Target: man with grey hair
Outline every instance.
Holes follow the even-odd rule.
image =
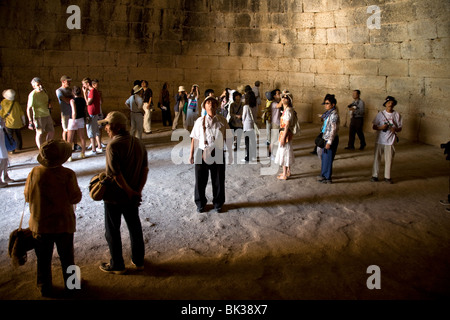
[[[28,95],[27,110],[27,115],[29,122],[29,129],[37,131],[35,139],[37,147],[39,148],[43,142],[53,139],[54,135],[54,131],[53,120],[51,116],[51,104],[48,95],[42,85],[41,79],[37,77],[32,79],[31,84],[34,90]]]

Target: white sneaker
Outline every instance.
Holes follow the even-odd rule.
[[[87,150],[91,150],[92,148],[92,144],[91,144],[87,147],[86,148]]]
[[[102,143],[101,144],[102,148],[106,148],[108,146]]]
[[[96,151],[92,150],[87,152],[86,151],[86,156],[95,156],[96,155]]]
[[[72,162],[73,160],[72,156],[68,158],[68,162]]]
[[[7,183],[12,183],[16,181],[12,179],[8,176],[9,177],[4,178],[4,182]]]
[[[101,148],[97,148],[96,151],[98,153],[103,153],[103,150]]]

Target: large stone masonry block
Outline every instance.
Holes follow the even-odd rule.
[[[138,60],[138,55],[137,53],[123,52],[118,52],[117,54],[117,58],[116,63],[117,67],[135,67],[142,64],[142,63],[146,63],[146,60],[143,61],[139,58]]]
[[[325,45],[319,44],[313,46],[313,57],[309,57],[307,58],[326,59],[335,59],[336,57],[335,45]]]
[[[219,27],[214,29],[215,35],[215,41],[218,42],[233,42],[239,40],[235,38],[234,29],[230,28],[227,28]]]
[[[315,68],[316,68],[316,72],[320,74],[344,74],[344,67],[343,60],[335,59],[316,59]]]
[[[445,100],[445,105],[448,106],[447,100],[450,99],[450,79],[427,78],[425,78],[425,95],[427,96],[438,97],[443,101]],[[448,116],[450,117],[450,113]]]
[[[251,44],[247,43],[230,43],[229,46],[229,55],[232,56],[246,57],[250,56],[251,52]]]
[[[374,43],[372,44],[364,44],[366,58],[373,59],[400,59],[401,55],[400,48],[400,43],[382,43],[378,44]]]
[[[310,29],[300,29],[298,32],[298,41],[299,43],[308,44],[327,44],[327,29],[324,29],[312,28]]]
[[[205,66],[204,68],[198,69],[193,69],[185,70],[184,74],[184,78],[188,81],[192,81],[192,84],[197,83],[210,83],[212,79],[211,78],[211,69],[207,69]]]
[[[119,78],[126,79],[128,78],[128,67],[124,66],[120,67],[105,67],[103,70],[103,81],[106,82],[112,81],[117,81]]]
[[[364,59],[365,57],[365,50],[363,45],[361,44],[348,44],[346,45],[334,45],[335,53],[337,59]]]
[[[388,76],[387,79],[387,91],[392,94],[404,94],[406,93],[419,95],[423,95],[425,91],[424,80],[423,78],[398,77]]]
[[[410,22],[408,25],[408,32],[409,38],[412,40],[423,39],[435,39],[437,36],[437,26],[435,21],[433,20],[427,19],[429,20],[422,20]]]
[[[292,19],[292,27],[296,29],[314,28],[315,24],[315,20],[314,13],[309,13],[305,12],[303,13],[299,13],[293,14]]]
[[[174,57],[175,63],[175,67],[178,69],[193,69],[198,68],[198,57],[196,56],[189,56],[179,55]]]
[[[345,27],[354,26],[355,24],[355,9],[351,8],[352,9],[347,9],[337,10],[333,12],[335,25],[337,27]]]
[[[197,55],[222,56],[228,54],[228,43],[203,42],[197,41],[182,41],[182,55]],[[177,50],[172,50],[175,51]]]
[[[184,42],[183,43],[183,47],[180,41],[172,41],[156,40],[153,45],[154,53],[157,54],[177,55],[181,53],[183,48],[185,51]]]
[[[258,60],[258,67],[257,69],[261,71],[266,70],[277,70],[279,67],[278,59],[269,58],[259,57]]]
[[[326,11],[326,1],[324,0],[309,0],[303,2],[303,8],[304,12],[321,12]]]
[[[293,72],[289,72],[289,85],[290,87],[294,86],[303,87],[313,87],[314,85],[314,75],[313,73]]]
[[[318,28],[334,28],[335,26],[334,18],[334,14],[331,10],[330,12],[320,12],[316,13],[314,19],[315,27]]]
[[[216,69],[220,68],[219,67],[219,58],[216,56],[198,56],[198,68]]]
[[[185,71],[184,69],[174,68],[176,69],[170,68],[171,69],[164,68],[161,68],[157,69],[157,76],[156,80],[162,82],[173,82],[180,83],[180,84],[185,82]],[[189,69],[189,71],[191,70],[193,69]]]
[[[378,75],[378,70],[380,62],[378,59],[347,59],[349,60],[344,60],[344,72],[345,74],[356,75]]]
[[[251,44],[251,55],[254,57],[279,57],[283,56],[284,46],[283,44],[268,44],[258,43],[255,43]]]
[[[396,42],[401,42],[410,39],[408,32],[408,27],[406,23],[399,23],[397,24],[382,24],[380,29],[374,29],[370,30],[370,43]]]
[[[286,57],[293,58],[310,59],[314,58],[314,54],[313,45],[311,44],[286,44],[285,47],[284,52],[284,56]]]
[[[0,54],[2,66],[8,65],[22,67],[28,66],[31,67],[38,67],[43,66],[44,62],[44,54],[42,50],[33,50],[10,48],[0,48]]]
[[[433,40],[429,40],[421,39],[423,40],[418,40],[406,41],[401,43],[401,55],[403,59],[411,59],[415,60],[419,59],[432,59],[433,57],[431,42]]]
[[[348,89],[349,87],[349,76],[347,75],[336,75],[332,74],[330,75],[316,74],[314,79],[314,83],[316,87],[320,88],[335,89]]]
[[[449,59],[450,57],[450,37],[445,37],[447,38],[441,38],[432,40],[431,44],[432,50],[433,58],[440,59]]]
[[[130,53],[139,53],[145,50],[147,52],[152,51],[151,43],[145,44],[147,43],[138,40],[127,37],[107,37],[105,45],[106,45],[105,51],[115,52],[119,52],[125,49],[126,47],[126,51]],[[94,46],[92,50],[96,49],[96,46]],[[101,50],[95,50],[98,51],[103,51]],[[73,45],[70,46],[73,48]],[[85,49],[88,50],[90,49]]]
[[[282,58],[278,59],[278,70],[281,71],[289,71],[300,72],[300,59],[294,58]]]
[[[113,52],[95,52],[93,51],[88,53],[88,64],[91,66],[115,66],[116,64],[116,56],[117,54]]]
[[[384,92],[386,89],[386,77],[382,76],[372,76],[354,75],[350,75],[350,88],[370,89],[372,91],[377,91]]]
[[[243,70],[256,70],[258,66],[258,57],[242,57],[239,59],[241,59],[243,67]]]
[[[229,70],[239,70],[243,68],[243,66],[241,58],[236,56],[223,56],[219,57],[219,67],[220,69]]]
[[[267,78],[268,80],[267,72],[269,71],[263,71],[243,70],[239,70],[239,77],[241,85],[249,85],[253,86],[254,82],[257,80],[268,83],[267,82]]]
[[[447,78],[450,73],[450,59],[436,59],[432,60],[410,60],[410,77],[420,77],[441,78]]]
[[[368,43],[370,39],[369,33],[369,29],[365,26],[350,26],[352,27],[347,27],[347,37],[348,43],[353,44],[359,44]]]
[[[266,91],[270,91],[278,87],[281,91],[282,90],[287,87],[290,87],[290,79],[289,72],[287,71],[267,71],[267,78],[265,82],[264,83],[264,92]]]
[[[382,59],[381,61],[380,59],[379,75],[382,76],[394,76],[407,77],[409,74],[409,64],[408,60],[398,59],[393,60],[391,59]]]
[[[411,1],[402,1],[400,2],[394,2],[383,4],[379,6],[381,10],[381,20],[382,24],[387,24],[405,22],[416,21],[416,11],[414,6]]]

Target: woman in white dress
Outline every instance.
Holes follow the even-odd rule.
[[[292,95],[288,92],[282,94],[281,99],[283,105],[284,111],[280,119],[280,125],[279,146],[276,155],[275,159],[275,163],[283,167],[283,172],[276,177],[281,180],[287,180],[291,175],[290,168],[294,162],[294,156],[292,144],[293,134],[290,128],[292,122],[293,116],[293,112]]]

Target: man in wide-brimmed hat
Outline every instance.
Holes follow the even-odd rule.
[[[143,107],[144,103],[142,97],[143,89],[140,85],[133,86],[133,94],[126,100],[125,105],[129,108],[130,112],[130,133],[132,136],[136,136],[140,139],[142,139],[143,128],[144,116],[144,111]]]
[[[54,244],[56,244],[62,268],[64,282],[67,286],[67,280],[74,272],[68,272],[68,267],[74,264],[74,233],[76,229],[76,221],[73,206],[81,201],[82,195],[75,172],[62,166],[72,154],[72,144],[62,140],[48,140],[41,145],[37,159],[40,165],[33,168],[27,178],[24,191],[25,201],[29,202],[30,213],[29,226],[35,240],[35,249],[37,260],[37,286],[43,296],[52,295],[52,280],[51,263]]]

